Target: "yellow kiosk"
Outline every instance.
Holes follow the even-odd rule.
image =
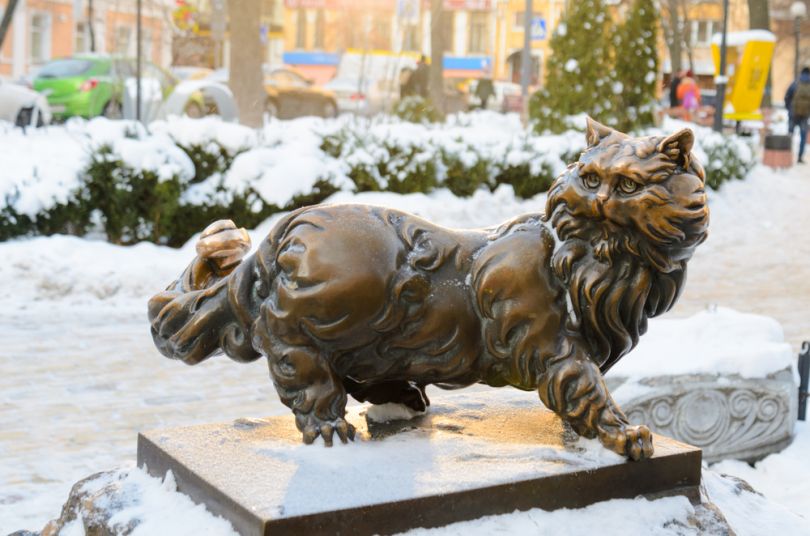
[[[767,30],[751,30],[749,31],[727,33],[726,66],[727,85],[723,118],[736,121],[763,119],[760,106],[764,92],[776,40],[775,35]],[[712,52],[715,69],[715,75],[719,77],[721,34],[714,34],[712,41]]]

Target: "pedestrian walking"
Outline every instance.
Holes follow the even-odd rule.
[[[414,73],[410,76],[413,80],[413,88],[414,94],[418,95],[425,99],[428,99],[428,89],[429,69],[426,58],[423,54],[418,62]]]
[[[808,125],[808,118],[810,118],[810,67],[804,67],[801,71],[799,78],[790,85],[785,95],[785,105],[789,115],[789,130],[791,137],[798,126],[800,135],[799,140],[798,163],[804,163],[803,158],[807,141]]]
[[[494,84],[492,79],[486,75],[477,81],[475,93],[480,102],[480,109],[485,110],[487,109],[488,102],[491,97],[495,96]]]

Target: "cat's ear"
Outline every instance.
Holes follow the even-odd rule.
[[[605,126],[588,116],[586,119],[586,142],[589,148],[598,145],[600,141],[610,135],[615,131],[612,128]]]
[[[689,167],[690,161],[690,152],[694,144],[694,135],[691,129],[685,128],[667,137],[660,142],[657,147],[657,151],[665,155],[674,162],[685,169]]]

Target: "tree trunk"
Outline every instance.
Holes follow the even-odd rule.
[[[445,14],[443,10],[443,0],[431,0],[431,63],[429,73],[429,95],[434,106],[443,116],[445,111],[444,106],[444,93],[443,60],[445,46],[443,30],[443,18]]]
[[[240,123],[255,128],[262,126],[267,95],[263,87],[262,63],[263,53],[260,38],[260,30],[261,2],[254,0],[229,0],[229,15],[231,47],[230,52],[230,74],[229,85],[234,95],[238,109]]]
[[[681,0],[681,14],[679,18],[679,23],[682,29],[680,34],[683,40],[683,46],[686,50],[688,62],[688,68],[694,72],[694,53],[692,43],[692,35],[691,20],[689,17],[689,7],[687,4],[686,0]]]
[[[761,29],[770,30],[769,4],[768,0],[748,0],[749,16],[749,25],[750,29]]]
[[[681,58],[682,54],[682,30],[679,13],[678,4],[678,0],[668,0],[666,19],[662,25],[669,51],[671,66],[671,75],[674,77],[676,73],[682,70]]]
[[[750,29],[759,29],[770,30],[769,0],[748,0],[749,16],[749,25]],[[768,77],[761,105],[765,107],[770,107],[772,102],[772,74],[769,69]]]

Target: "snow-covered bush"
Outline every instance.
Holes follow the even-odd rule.
[[[481,187],[492,187],[491,180],[493,172],[493,163],[487,158],[477,153],[475,148],[459,140],[460,151],[453,150],[449,147],[445,146],[440,149],[440,156],[444,171],[444,180],[443,185],[456,195],[462,197],[468,197],[474,194]]]
[[[731,180],[741,180],[749,173],[756,163],[753,145],[744,138],[736,136],[725,136],[712,132],[705,132],[701,140],[701,147],[705,155],[701,160],[705,167],[707,186],[716,190],[725,182]]]
[[[431,102],[431,101],[420,96],[407,96],[395,103],[393,109],[393,114],[403,120],[416,123],[426,123],[439,121],[441,117],[440,113]]]
[[[345,172],[354,184],[355,191],[389,191],[397,193],[429,192],[438,185],[436,148],[424,143],[420,136],[426,128],[417,125],[397,124],[396,130],[389,124],[371,124],[364,121],[350,125],[326,138],[330,140],[322,142],[320,146],[328,148],[335,147],[331,154],[345,166]]]
[[[518,116],[479,112],[451,116],[443,123],[416,124],[391,117],[370,119],[341,117],[333,120],[309,118],[292,121],[273,121],[259,132],[211,118],[201,120],[175,119],[151,124],[148,130],[130,123],[99,119],[71,123],[26,136],[0,130],[0,156],[13,164],[10,171],[0,170],[0,240],[32,234],[103,232],[111,242],[128,243],[144,240],[178,246],[215,219],[230,218],[251,229],[274,213],[322,201],[338,191],[388,191],[396,193],[427,193],[443,187],[459,197],[473,196],[478,189],[495,190],[507,184],[519,197],[530,198],[548,189],[552,182],[584,148],[584,134],[573,129],[557,135],[539,135],[522,127]],[[650,129],[644,133],[659,135],[688,126],[697,130],[695,152],[706,167],[709,187],[716,188],[726,180],[743,178],[755,163],[753,148],[739,137],[718,135],[707,129],[671,120],[659,129]],[[584,117],[566,118],[576,128],[583,128]],[[59,157],[49,161],[42,152],[54,152]]]

